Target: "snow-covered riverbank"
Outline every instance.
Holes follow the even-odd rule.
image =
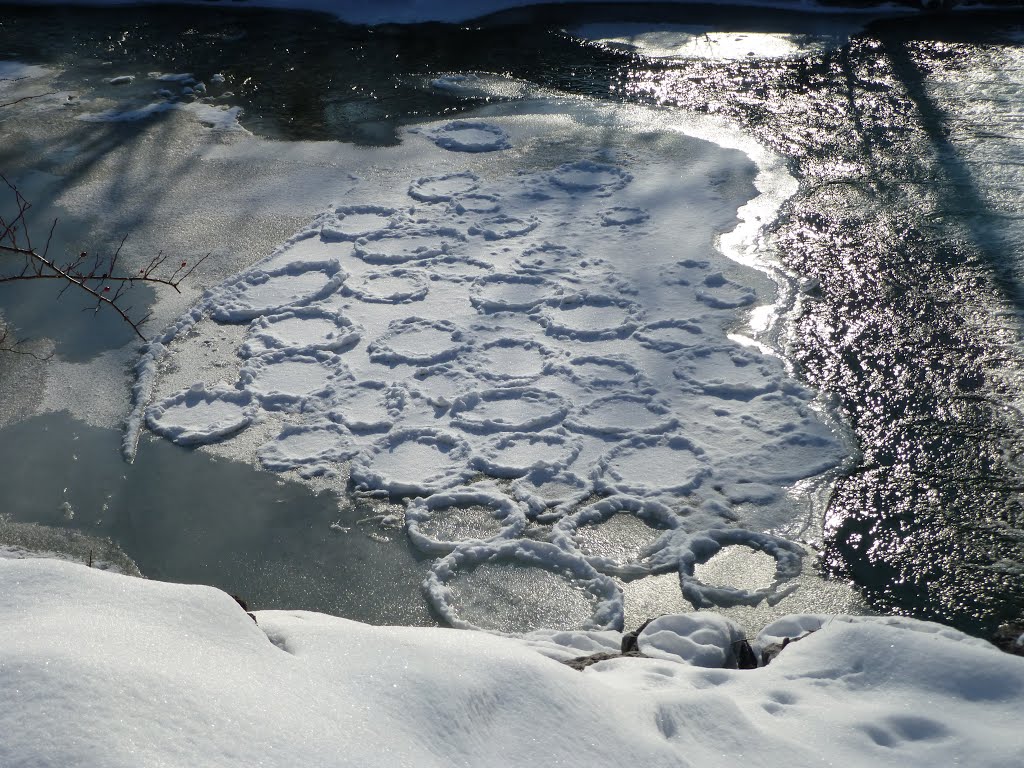
[[[639,639],[641,650],[654,658],[621,658],[600,662],[580,672],[552,660],[616,649],[618,633],[538,633],[521,640],[458,630],[375,627],[310,612],[259,611],[254,621],[226,594],[212,588],[151,582],[49,560],[0,560],[0,764],[7,766],[310,766],[410,767],[447,766],[736,766],[964,766],[996,768],[1015,765],[1021,756],[1019,713],[1024,704],[1024,660],[939,625],[896,619],[790,618],[765,629],[754,643],[755,648],[818,630],[784,649],[768,667],[750,670],[726,669],[736,628],[708,613],[662,620]]]

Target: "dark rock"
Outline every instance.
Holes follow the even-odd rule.
[[[813,630],[803,635],[793,638],[786,637],[781,643],[774,643],[767,646],[762,650],[761,659],[761,666],[766,666],[786,648],[790,644],[802,639],[817,630]]]
[[[601,652],[587,656],[573,658],[562,662],[572,668],[580,671],[592,665],[602,661],[618,658],[649,658],[638,651],[634,650],[622,653],[608,652]]]
[[[742,670],[755,669],[758,667],[758,659],[748,641],[744,639],[733,644],[733,650],[737,664],[737,668]]]
[[[632,631],[623,635],[621,646],[621,651],[623,655],[631,652],[639,652],[638,643],[638,636],[648,625],[658,617],[652,617],[643,622],[639,627]]]
[[[1006,624],[1000,626],[990,639],[992,643],[1005,652],[1020,656],[1024,656],[1024,622],[1015,622]]]
[[[253,621],[258,624],[257,620],[254,614],[249,611],[246,601],[239,596],[232,594],[231,596]]]

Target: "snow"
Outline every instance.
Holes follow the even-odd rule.
[[[0,687],[0,764],[11,765],[328,766],[571,765],[729,766],[898,765],[907,767],[962,764],[988,768],[1015,765],[1020,755],[1018,720],[1024,701],[1024,661],[948,628],[908,619],[790,616],[753,639],[755,654],[779,636],[798,637],[769,666],[751,670],[725,669],[739,628],[721,617],[703,612],[662,617],[643,630],[638,645],[653,658],[620,658],[596,663],[580,673],[554,660],[618,650],[618,632],[539,630],[518,638],[447,629],[378,627],[308,612],[256,611],[256,623],[226,594],[212,588],[147,581],[53,560],[0,560]]]

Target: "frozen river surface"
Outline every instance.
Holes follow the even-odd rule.
[[[503,630],[631,626],[651,615],[696,607],[726,609],[750,625],[790,611],[860,611],[852,591],[815,575],[815,547],[831,570],[853,579],[877,607],[982,627],[1021,610],[1016,403],[1018,342],[1013,235],[1019,44],[1000,27],[979,22],[967,41],[939,26],[889,22],[843,44],[852,22],[752,15],[747,26],[651,24],[640,12],[586,26],[568,10],[508,27],[373,33],[310,18],[197,12],[187,30],[163,12],[94,13],[66,37],[22,11],[1,27],[20,59],[46,68],[9,64],[7,88],[55,91],[4,111],[2,165],[41,208],[99,249],[130,228],[136,252],[213,253],[184,297],[159,297],[154,307],[161,331],[141,359],[114,323],[92,334],[69,309],[41,319],[42,292],[3,295],[7,321],[51,335],[54,358],[4,360],[8,537],[34,521],[113,538],[152,577],[213,583],[265,607],[309,608],[382,623],[442,622]],[[979,110],[1001,130],[977,131]]]

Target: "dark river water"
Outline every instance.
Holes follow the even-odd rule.
[[[978,633],[1003,621],[1024,618],[1024,417],[1021,412],[1024,245],[1024,36],[1017,13],[921,15],[876,21],[845,39],[851,20],[770,12],[634,6],[627,9],[566,7],[502,15],[473,25],[357,28],[314,15],[196,9],[98,10],[0,9],[0,57],[74,66],[76,79],[120,73],[222,71],[253,133],[284,139],[328,139],[375,145],[393,144],[402,125],[469,109],[485,102],[423,89],[425,77],[464,71],[501,73],[558,92],[724,115],[788,158],[801,189],[767,231],[767,243],[787,270],[805,279],[781,341],[803,380],[831,395],[859,441],[861,454],[852,471],[838,481],[826,511],[823,568],[854,583],[877,610],[940,620]],[[813,51],[773,58],[652,59],[626,47],[588,42],[564,31],[584,21],[699,23],[727,31],[796,32],[824,43]],[[154,564],[146,574],[161,577],[166,542],[183,551],[203,545],[202,529],[188,542],[157,525],[141,540],[124,542]],[[257,552],[253,578],[282,578],[286,555],[275,549]],[[369,544],[364,558],[413,582],[419,572],[411,554],[403,563],[380,563]],[[17,465],[16,446],[18,425],[4,430],[3,466]],[[301,533],[286,544],[318,551],[319,538]],[[243,525],[227,498],[221,526]],[[420,622],[423,616],[397,614],[391,620]],[[286,493],[268,476],[267,492]],[[364,571],[365,586],[375,583],[374,571]]]

